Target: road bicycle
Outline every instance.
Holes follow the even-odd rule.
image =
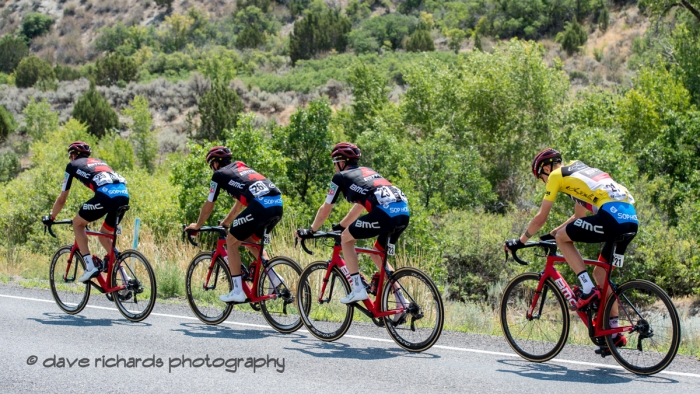
[[[604,268],[606,273],[601,293],[608,298],[576,311],[577,294],[580,290],[575,286],[573,291],[554,266],[565,261],[564,257],[556,253],[557,246],[553,241],[531,242],[525,244],[523,248],[540,248],[546,252],[546,264],[543,271],[524,273],[513,279],[505,288],[501,302],[500,318],[503,331],[508,342],[515,352],[526,359],[535,362],[543,362],[554,358],[562,349],[568,337],[570,326],[570,317],[567,305],[576,312],[586,326],[591,342],[600,347],[597,352],[604,357],[609,353],[627,370],[636,374],[649,375],[660,372],[672,362],[678,350],[681,335],[679,316],[671,299],[658,285],[645,280],[633,279],[619,285],[612,282],[610,278],[612,271],[623,266],[624,256],[614,253],[617,243],[631,240],[636,233],[627,233],[617,238],[613,246],[613,263],[584,259],[585,264]],[[624,346],[615,347],[614,334],[627,335],[627,342]],[[610,328],[609,318],[618,310],[619,327]],[[531,264],[518,258],[517,251],[512,251],[513,259],[521,265]]]
[[[64,245],[58,249],[51,260],[49,278],[52,294],[59,308],[69,314],[77,314],[86,307],[92,288],[96,289],[101,293],[106,294],[107,298],[114,302],[121,314],[130,321],[137,322],[144,320],[153,310],[156,299],[156,279],[152,268],[146,257],[136,250],[116,251],[116,246],[120,219],[130,206],[122,206],[117,209],[117,220],[113,234],[109,234],[96,231],[86,230],[88,237],[102,237],[111,240],[111,249],[97,277],[81,284],[78,280],[85,270],[85,263],[76,242],[72,245]],[[49,221],[44,229],[52,236],[56,237],[52,230],[52,225],[72,225],[72,220]]]
[[[440,292],[429,276],[416,268],[406,267],[391,271],[387,262],[387,255],[393,255],[395,245],[387,244],[387,253],[374,249],[355,247],[359,254],[377,255],[382,258],[383,266],[374,285],[369,288],[369,294],[377,296],[375,300],[367,299],[361,303],[342,304],[339,300],[351,291],[349,273],[345,263],[341,256],[340,232],[322,232],[318,231],[300,241],[305,252],[312,254],[304,242],[309,239],[329,239],[334,242],[331,260],[313,262],[305,268],[299,281],[305,285],[299,288],[297,297],[302,321],[312,335],[323,341],[334,341],[342,337],[350,327],[355,308],[371,319],[374,324],[380,327],[384,326],[391,337],[400,347],[412,352],[420,352],[428,349],[437,341],[441,334],[444,320],[444,307]],[[396,301],[398,290],[402,293],[406,303]]]
[[[264,317],[271,327],[282,333],[290,333],[299,329],[302,325],[295,301],[295,296],[302,268],[292,259],[284,256],[273,257],[268,262],[262,259],[264,245],[269,243],[269,235],[266,228],[260,243],[243,242],[242,245],[256,249],[255,258],[248,267],[242,264],[242,286],[248,302],[254,310],[261,311]],[[231,312],[235,303],[227,303],[220,300],[219,296],[228,294],[232,289],[232,280],[228,264],[228,258],[225,244],[227,232],[226,228],[221,226],[203,226],[198,231],[186,230],[188,241],[195,246],[200,246],[191,237],[198,232],[214,232],[219,234],[215,250],[198,253],[190,262],[186,276],[186,290],[188,302],[194,314],[205,324],[216,325],[227,319]],[[278,276],[280,283],[275,287],[272,277]]]

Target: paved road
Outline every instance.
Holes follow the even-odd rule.
[[[584,393],[613,390],[617,393],[664,392],[687,393],[700,392],[700,363],[695,358],[678,356],[666,372],[650,377],[638,377],[623,370],[610,358],[597,358],[589,347],[567,346],[557,360],[543,364],[533,364],[521,359],[512,353],[502,338],[445,332],[436,346],[422,354],[409,354],[393,343],[384,330],[369,325],[355,324],[344,338],[332,344],[320,342],[304,331],[284,336],[269,328],[258,314],[234,312],[225,324],[213,327],[200,324],[185,305],[159,303],[150,318],[141,323],[131,323],[125,320],[104,297],[93,294],[88,307],[80,315],[70,316],[61,312],[53,302],[49,291],[0,284],[0,393],[27,391],[69,392],[100,391],[178,392],[198,390],[202,392],[266,392],[303,393],[352,391],[357,393],[396,390],[403,392],[556,392]]]

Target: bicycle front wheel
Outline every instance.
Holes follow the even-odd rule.
[[[626,344],[621,347],[615,347],[612,336],[606,336],[606,342],[613,356],[625,369],[636,374],[647,375],[658,373],[667,367],[672,361],[677,353],[680,341],[680,323],[677,311],[671,299],[662,289],[652,282],[641,280],[632,280],[619,286],[615,294],[608,298],[604,315],[605,326],[609,329],[609,317],[617,310],[619,327],[629,327],[633,330],[626,332]]]
[[[144,320],[152,311],[156,302],[157,292],[156,279],[152,267],[144,255],[135,250],[127,250],[120,253],[116,264],[113,265],[113,270],[111,278],[111,282],[112,287],[125,286],[125,289],[112,293],[113,299],[120,313],[127,319],[133,322],[138,322]]]
[[[350,327],[355,309],[350,305],[342,304],[339,300],[351,291],[350,285],[343,273],[336,266],[328,273],[328,262],[322,261],[317,261],[306,267],[301,274],[297,291],[297,306],[303,323],[312,335],[323,341],[335,341],[344,335]],[[327,273],[329,274],[327,283],[325,279]],[[325,290],[322,289],[325,283]]]
[[[419,352],[429,349],[439,338],[443,329],[444,317],[444,308],[442,299],[438,289],[428,275],[418,269],[410,267],[405,267],[396,270],[383,290],[382,299],[382,311],[397,309],[401,303],[407,304],[404,312],[395,315],[384,317],[384,324],[389,334],[398,345],[411,352]]]
[[[60,309],[69,314],[76,314],[82,311],[85,307],[89,299],[91,286],[89,281],[85,283],[78,282],[78,278],[83,275],[85,264],[79,252],[70,257],[72,245],[64,245],[54,255],[51,262],[49,280],[53,297]]]
[[[501,302],[501,325],[506,339],[514,351],[522,357],[532,362],[543,362],[554,358],[564,346],[568,337],[570,318],[564,297],[550,278],[543,283],[542,292],[537,291],[540,281],[540,274],[534,273],[524,273],[513,279],[506,287]],[[537,297],[536,304],[533,300]]]
[[[298,291],[301,268],[295,261],[288,257],[280,256],[271,259],[267,264],[267,268],[263,268],[260,276],[259,283],[257,288],[258,292],[257,296],[260,297],[271,294],[276,294],[276,297],[260,302],[260,307],[263,315],[272,328],[279,332],[286,333],[290,333],[299,329],[302,324],[300,315],[295,300],[295,296]],[[301,305],[307,305],[310,303],[306,302]]]
[[[192,311],[204,324],[215,325],[220,323],[227,319],[233,308],[233,304],[223,302],[218,297],[228,294],[232,289],[232,284],[230,272],[228,267],[221,258],[217,258],[215,262],[212,262],[212,252],[201,252],[191,262],[186,273],[186,287],[187,299]]]

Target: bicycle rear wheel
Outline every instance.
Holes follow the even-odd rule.
[[[267,269],[263,269],[261,273],[257,289],[258,297],[270,294],[276,293],[277,297],[260,302],[260,307],[263,315],[272,328],[280,332],[285,333],[290,333],[299,329],[302,325],[301,318],[295,300],[295,296],[298,291],[301,268],[295,261],[288,257],[281,256],[270,259],[267,265]],[[308,306],[309,302],[307,301],[301,304]]]
[[[532,362],[543,362],[554,358],[564,346],[568,337],[570,318],[564,298],[551,279],[547,279],[544,283],[540,294],[536,292],[540,281],[540,274],[534,273],[524,273],[513,279],[506,287],[501,302],[501,325],[506,339],[514,351],[522,357]],[[539,297],[533,309],[533,302],[535,295]]]
[[[658,373],[667,367],[672,361],[677,353],[680,341],[680,323],[677,311],[670,297],[659,287],[653,283],[642,280],[632,280],[619,286],[616,292],[617,298],[613,294],[608,299],[604,315],[605,326],[609,329],[609,319],[615,304],[618,304],[618,315],[619,327],[633,327],[632,331],[625,333],[627,337],[627,345],[615,348],[612,336],[605,337],[607,344],[614,358],[626,369],[636,374],[647,375]]]
[[[398,345],[411,352],[419,352],[429,349],[439,338],[443,329],[444,317],[444,308],[441,296],[438,289],[428,275],[415,268],[406,267],[396,270],[384,288],[382,296],[382,311],[397,309],[399,303],[396,291],[400,290],[403,297],[408,304],[408,310],[398,315],[384,317],[384,324],[389,334]]]
[[[53,257],[50,266],[50,273],[49,278],[52,295],[57,304],[60,309],[69,314],[76,314],[82,311],[85,307],[89,299],[91,286],[89,281],[86,283],[82,283],[77,280],[83,274],[85,265],[81,255],[77,251],[69,260],[72,245],[66,245],[59,248]]]
[[[354,307],[340,303],[340,298],[346,296],[351,290],[350,285],[343,273],[335,266],[329,273],[328,281],[324,282],[329,263],[324,261],[317,261],[306,267],[301,274],[297,291],[297,305],[303,323],[312,335],[323,341],[335,341],[344,335],[350,327],[354,312]],[[321,293],[323,284],[326,283],[325,292]]]
[[[113,267],[111,286],[114,287],[125,285],[125,289],[112,293],[115,304],[122,315],[129,320],[133,322],[138,322],[144,320],[152,311],[156,302],[157,292],[156,279],[152,267],[144,255],[135,250],[127,250],[120,253],[116,263]]]
[[[186,287],[187,299],[192,311],[199,320],[206,324],[215,325],[220,323],[227,319],[233,308],[233,304],[220,301],[219,296],[228,294],[232,289],[231,275],[228,267],[220,257],[212,264],[212,252],[201,252],[191,262],[186,273]]]

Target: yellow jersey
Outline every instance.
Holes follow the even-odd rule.
[[[610,202],[622,202],[634,204],[634,199],[629,191],[623,186],[614,181],[608,174],[596,168],[592,168],[580,161],[573,160],[549,173],[544,200],[555,202],[558,191],[568,195],[576,202],[582,205],[595,214],[603,204]]]

